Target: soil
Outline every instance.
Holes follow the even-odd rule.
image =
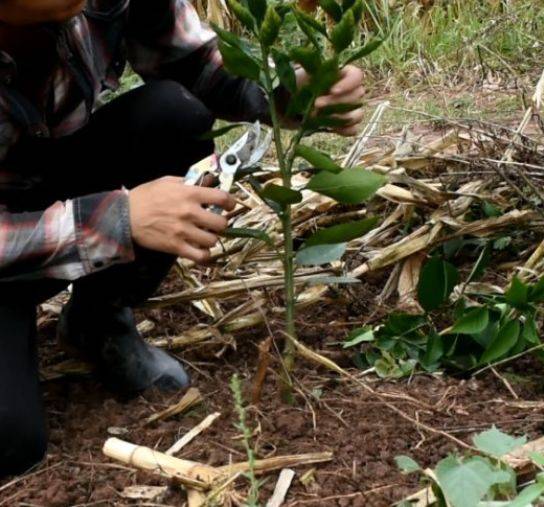
[[[153,503],[132,503],[118,494],[126,487],[133,485],[169,485],[164,479],[114,463],[100,453],[103,443],[113,432],[122,433],[122,439],[161,450],[167,449],[182,435],[209,414],[218,411],[223,415],[212,427],[190,444],[177,456],[213,465],[245,460],[229,388],[229,380],[236,371],[243,380],[245,389],[249,394],[257,365],[257,345],[268,335],[263,329],[236,335],[237,350],[206,347],[184,352],[182,358],[192,375],[194,383],[205,397],[205,402],[189,413],[144,426],[145,418],[179,400],[179,396],[150,392],[131,400],[120,400],[107,392],[92,378],[66,377],[43,384],[48,415],[50,446],[45,462],[29,475],[3,490],[0,484],[0,506],[45,507],[152,505],[185,505],[184,493],[172,485],[164,498]],[[425,466],[432,465],[451,452],[461,452],[449,439],[421,431],[401,418],[359,387],[333,374],[300,361],[296,371],[296,403],[290,407],[279,401],[276,374],[279,366],[272,361],[260,404],[250,408],[251,424],[256,428],[254,442],[259,457],[326,451],[334,452],[333,462],[299,468],[287,499],[287,506],[388,506],[420,488],[418,477],[400,475],[394,461],[396,455],[409,455]],[[469,442],[472,435],[494,424],[513,435],[527,434],[530,439],[541,435],[544,429],[544,415],[540,409],[521,404],[519,400],[542,400],[543,365],[536,360],[523,359],[501,371],[510,381],[520,399],[516,401],[500,379],[489,373],[473,380],[443,376],[417,375],[412,378],[385,382],[367,378],[378,391],[414,397],[419,403],[400,398],[394,403],[420,421]],[[347,367],[351,367],[351,357],[337,345],[349,329],[383,312],[374,302],[386,279],[377,276],[348,294],[340,292],[317,308],[309,309],[299,317],[300,338],[311,347]],[[138,312],[138,320],[149,319],[156,323],[153,335],[175,334],[185,330],[199,318],[198,311],[188,307]],[[53,342],[55,320],[49,319],[42,327],[44,364],[52,364],[65,358]],[[263,506],[273,489],[278,474],[270,474],[262,490]],[[313,480],[302,484],[300,479],[310,468],[314,468]],[[163,291],[170,292],[180,285],[173,277]],[[523,373],[522,382],[516,374]]]

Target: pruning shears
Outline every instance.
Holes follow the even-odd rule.
[[[218,188],[226,192],[230,191],[236,176],[241,170],[251,168],[260,162],[270,147],[272,139],[272,131],[264,133],[259,121],[249,125],[244,134],[236,141],[222,154],[215,154],[202,160],[191,167],[185,177],[185,184],[194,185],[200,185],[206,175],[211,175],[219,181]],[[222,212],[220,208],[213,207],[212,211],[217,213]]]

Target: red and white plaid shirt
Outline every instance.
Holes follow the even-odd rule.
[[[16,62],[4,51],[0,51],[0,190],[9,190],[11,175],[1,162],[23,134],[57,137],[70,134],[85,125],[96,106],[99,95],[106,89],[115,89],[125,64],[124,53],[134,70],[145,79],[166,77],[179,80],[197,96],[214,96],[213,87],[220,86],[230,99],[221,103],[233,103],[233,85],[243,94],[249,85],[240,80],[225,83],[225,75],[213,32],[200,21],[196,12],[188,0],[88,0],[85,11],[62,25],[54,27],[58,51],[58,64],[47,86],[51,87],[46,95],[55,103],[46,105],[56,121],[44,120],[13,85]],[[127,193],[121,189],[56,203],[44,211],[28,213],[11,213],[0,201],[0,281],[34,278],[55,278],[73,280],[115,264],[129,262],[134,256],[130,230]],[[219,116],[229,117],[229,111],[216,111]],[[210,99],[212,110],[217,97]]]

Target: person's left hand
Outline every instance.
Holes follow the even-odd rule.
[[[342,104],[355,104],[361,102],[365,92],[363,85],[363,73],[361,69],[353,65],[348,65],[342,69],[340,79],[330,90],[328,94],[318,98],[315,103],[315,114],[319,113],[319,110],[327,106]],[[363,119],[364,115],[362,108],[358,108],[348,113],[335,116],[346,121],[344,126],[334,129],[334,132],[344,136],[353,136],[357,134],[359,129],[359,125]],[[308,82],[309,77],[303,69],[297,70],[297,83],[300,86]]]

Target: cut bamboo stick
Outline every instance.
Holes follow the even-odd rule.
[[[209,466],[186,460],[178,459],[147,447],[139,446],[114,438],[110,438],[104,443],[103,452],[106,456],[126,464],[164,477],[171,478],[188,488],[202,491],[210,489],[216,479],[220,476],[220,472]]]

